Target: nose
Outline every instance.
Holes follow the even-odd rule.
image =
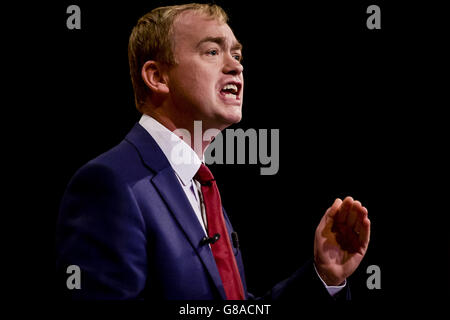
[[[243,71],[243,67],[241,63],[237,60],[230,54],[226,54],[224,59],[225,61],[224,62],[223,73],[228,74],[235,76],[240,75]]]

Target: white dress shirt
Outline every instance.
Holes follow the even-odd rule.
[[[207,221],[201,191],[200,185],[197,181],[193,179],[204,159],[200,159],[191,147],[179,137],[156,120],[148,115],[143,114],[139,123],[153,138],[166,156],[176,175],[206,235]],[[318,274],[315,265],[314,267],[317,274],[329,293],[333,296],[345,287],[346,282],[340,286],[327,286]]]
[[[207,235],[206,228],[207,221],[205,215],[204,206],[202,202],[199,183],[193,179],[199,168],[202,162],[192,148],[185,142],[175,134],[153,118],[144,114],[140,119],[139,123],[153,138],[166,156],[176,175],[206,235]],[[173,152],[175,150],[180,152]]]

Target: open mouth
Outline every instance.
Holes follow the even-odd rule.
[[[242,87],[241,83],[235,82],[232,82],[225,84],[221,90],[220,89],[220,94],[225,97],[225,98],[230,99],[240,100],[240,95],[241,87]]]

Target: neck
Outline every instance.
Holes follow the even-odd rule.
[[[145,113],[156,120],[179,137],[191,147],[200,159],[203,159],[204,152],[214,138],[221,130],[205,125],[205,121],[188,119],[180,117],[171,117],[156,110],[147,111]]]

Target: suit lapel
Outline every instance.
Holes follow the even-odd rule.
[[[200,257],[219,291],[222,297],[225,299],[225,293],[218,269],[209,246],[201,243],[201,240],[205,234],[193,210],[172,169],[168,168],[159,172],[152,180],[152,182],[161,195],[186,236],[188,240]]]
[[[225,293],[218,269],[209,246],[201,244],[201,240],[205,234],[193,210],[191,205],[184,192],[170,164],[162,151],[148,132],[137,123],[128,135],[126,139],[134,145],[142,156],[143,161],[156,173],[150,181],[158,191],[170,210],[188,240],[199,256],[210,275],[222,298],[226,299]]]

